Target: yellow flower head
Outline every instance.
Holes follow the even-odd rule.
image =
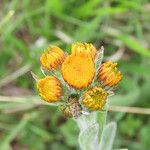
[[[51,46],[41,55],[40,60],[43,67],[44,68],[48,70],[55,69],[57,69],[60,64],[62,64],[62,63],[64,60],[65,54],[59,47],[55,46]]]
[[[45,101],[50,102],[55,102],[59,101],[61,96],[62,96],[62,90],[61,85],[59,81],[56,77],[52,76],[46,76],[45,78],[41,79],[37,82],[37,87],[40,95]]]
[[[85,93],[83,96],[82,102],[86,108],[90,109],[91,110],[96,110],[100,109],[105,105],[108,94],[105,90],[100,87],[96,87],[98,86],[94,87],[86,92]]]
[[[121,81],[122,77],[122,73],[119,71],[118,70],[116,66],[117,66],[117,63],[114,63],[110,61],[103,63],[100,68],[98,74],[98,78],[102,83],[103,85],[111,87],[116,85]]]
[[[82,43],[76,43],[72,45],[72,55],[82,55],[92,57],[93,60],[94,58],[96,53],[96,49],[92,44]]]
[[[95,71],[94,64],[93,60],[89,57],[84,56],[80,55],[71,55],[67,57],[64,62],[63,61],[61,72],[62,70],[62,75],[65,81],[71,86],[78,89],[85,88],[91,83],[94,77]]]

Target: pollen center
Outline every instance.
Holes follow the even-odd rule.
[[[79,55],[77,56],[71,55],[67,57],[62,66],[62,74],[65,81],[70,85],[75,88],[77,88],[79,89],[87,87],[92,81],[94,76],[95,71],[94,67],[94,63],[92,59],[88,57]]]

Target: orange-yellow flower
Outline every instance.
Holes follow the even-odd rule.
[[[82,102],[86,108],[90,109],[91,110],[96,110],[100,109],[105,105],[108,94],[105,90],[100,87],[94,86],[96,87],[94,87],[91,89],[90,89],[86,92],[85,93],[83,96]]]
[[[94,63],[91,57],[88,57],[80,55],[69,55],[65,60],[62,65],[62,75],[65,81],[71,86],[78,89],[85,88],[91,83],[94,77],[95,72]]]
[[[100,68],[98,74],[98,78],[102,83],[103,85],[111,87],[116,85],[121,81],[122,77],[122,73],[119,71],[118,70],[116,66],[117,66],[117,63],[114,63],[110,61],[103,63]]]
[[[62,95],[62,89],[61,85],[59,81],[56,77],[52,76],[46,76],[45,78],[41,79],[37,82],[37,86],[39,93],[39,94],[42,98],[43,99],[48,102],[55,102],[59,101]]]
[[[44,69],[50,70],[53,69],[57,69],[59,66],[64,60],[65,54],[59,47],[55,46],[51,46],[41,55],[40,60],[42,65]]]
[[[76,43],[72,45],[72,55],[82,55],[92,57],[93,60],[94,58],[96,53],[96,49],[92,44],[84,43]]]

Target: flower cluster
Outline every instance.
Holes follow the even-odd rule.
[[[65,116],[70,117],[77,117],[81,115],[84,111],[88,111],[88,112],[97,110],[101,110],[106,103],[107,97],[109,96],[109,92],[110,88],[114,87],[120,82],[122,78],[122,74],[117,68],[117,63],[113,63],[112,61],[108,61],[101,64],[101,61],[103,53],[103,49],[97,50],[91,43],[76,43],[72,45],[71,54],[69,55],[63,51],[63,50],[56,46],[51,46],[41,55],[40,59],[41,65],[43,69],[47,73],[44,78],[37,81],[37,87],[40,95],[42,99],[48,102],[53,103],[58,102],[62,111]]]

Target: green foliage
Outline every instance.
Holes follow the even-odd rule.
[[[79,132],[77,127],[75,126],[77,126],[73,120],[68,120],[67,123],[63,124],[60,128],[60,132],[61,132],[63,136],[64,134],[64,138],[68,146],[69,145],[70,147],[77,146],[77,142],[76,141],[78,137],[78,132]]]
[[[137,132],[141,125],[141,121],[140,120],[135,118],[131,115],[128,115],[126,119],[125,120],[121,122],[119,128],[120,126],[120,131],[125,135],[132,137],[134,137],[136,132]]]
[[[100,113],[101,112],[94,112],[89,115],[84,115],[77,119],[76,121],[80,129],[79,138],[78,137],[79,143],[81,150],[92,150],[99,149],[99,150],[103,149],[108,150],[112,150],[113,143],[115,138],[116,130],[117,127],[115,122],[113,122],[106,124],[106,118],[108,109],[107,107],[105,111]]]
[[[99,125],[98,124],[94,124],[90,126],[89,127],[82,131],[81,132],[79,136],[79,142],[81,150],[93,150],[98,147],[98,143],[96,142],[98,134]]]
[[[150,147],[150,141],[149,143],[150,135],[147,133],[150,133],[150,126],[149,125],[150,121],[148,124],[141,129],[140,133],[140,137],[139,137],[143,143],[144,143],[145,147]]]
[[[99,149],[112,150],[112,148],[115,137],[117,127],[115,122],[112,122],[108,124],[104,127],[102,134],[101,141],[100,140],[100,145]]]

